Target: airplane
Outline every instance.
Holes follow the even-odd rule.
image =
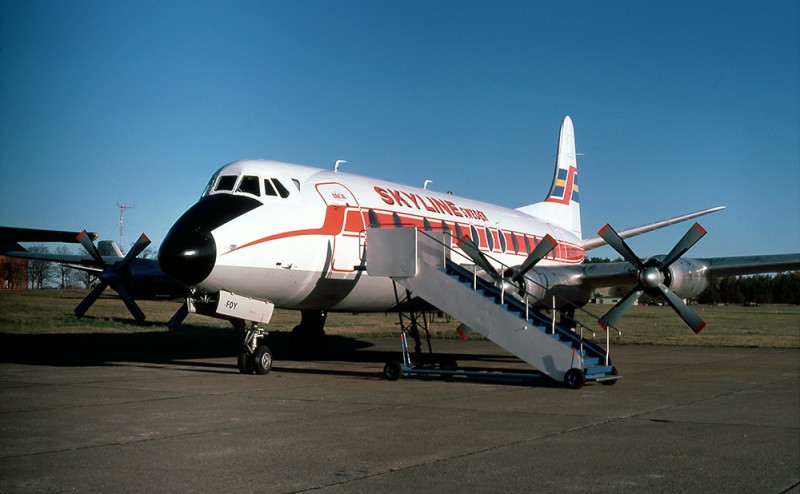
[[[48,260],[95,266],[103,282],[76,308],[80,318],[108,284],[118,291],[137,321],[145,319],[125,287],[139,281],[185,289],[186,301],[167,325],[174,330],[190,312],[229,320],[246,334],[237,360],[241,373],[268,374],[272,365],[272,352],[262,341],[274,307],[301,311],[301,320],[291,333],[293,346],[317,354],[324,344],[327,312],[392,311],[399,307],[392,279],[368,274],[368,230],[409,228],[428,233],[444,233],[451,251],[475,267],[475,273],[535,306],[558,309],[567,322],[578,308],[587,304],[596,289],[613,286],[634,286],[598,323],[608,331],[642,293],[662,299],[697,333],[706,325],[684,302],[706,289],[712,277],[795,270],[800,268],[800,254],[691,259],[681,257],[707,232],[696,222],[667,255],[641,259],[630,249],[625,239],[721,210],[718,206],[618,232],[608,224],[594,237],[583,239],[574,131],[569,115],[561,123],[554,174],[544,201],[513,209],[439,192],[339,171],[339,160],[333,170],[267,160],[241,160],[224,165],[212,175],[199,200],[174,223],[160,246],[157,261],[135,258],[150,242],[144,234],[126,256],[102,256],[84,231],[73,235],[91,255],[66,258],[49,255]],[[608,244],[625,260],[608,263],[584,263],[586,251]],[[3,254],[39,259],[35,254],[4,247]],[[418,306],[430,306],[423,300],[411,299]]]
[[[557,307],[569,318],[574,308],[587,304],[596,288],[627,284],[635,287],[598,322],[605,328],[612,326],[643,292],[665,300],[696,333],[706,324],[682,301],[701,294],[712,277],[800,269],[800,254],[697,259],[681,258],[707,232],[696,223],[667,255],[641,260],[628,246],[624,239],[723,209],[719,206],[619,232],[606,224],[595,238],[584,239],[582,235],[574,127],[568,115],[561,124],[554,175],[544,201],[513,209],[443,193],[339,171],[339,160],[333,170],[266,160],[246,160],[229,163],[212,175],[199,200],[174,223],[159,248],[158,261],[164,273],[190,291],[187,301],[169,324],[174,327],[191,311],[214,316],[240,317],[251,322],[239,360],[239,371],[267,374],[272,362],[269,348],[258,343],[265,333],[257,324],[270,318],[273,307],[301,310],[301,322],[291,333],[295,341],[310,348],[319,348],[323,339],[327,311],[390,311],[398,305],[392,282],[388,277],[370,276],[365,267],[368,257],[367,230],[378,228],[412,228],[426,232],[446,232],[452,240],[451,248],[473,262],[482,276],[508,286],[535,305],[542,306],[555,295],[558,299]],[[608,243],[625,259],[621,262],[584,264],[585,252]]]
[[[166,276],[161,269],[156,259],[139,259],[139,255],[151,242],[143,233],[125,256],[113,240],[101,240],[95,246],[94,242],[99,236],[96,232],[83,232],[46,230],[11,227],[0,227],[0,254],[18,258],[56,262],[91,274],[97,278],[98,282],[92,290],[74,310],[77,317],[81,318],[109,285],[117,292],[138,324],[145,322],[146,316],[136,303],[135,299],[154,299],[177,298],[185,296],[185,289]],[[30,252],[20,244],[29,242],[56,243],[79,243],[86,249],[89,255]]]

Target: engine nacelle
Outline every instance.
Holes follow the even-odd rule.
[[[709,285],[708,265],[700,260],[689,260],[679,259],[669,266],[666,275],[665,285],[680,298],[685,299],[689,299],[697,296],[703,292]]]
[[[569,305],[568,301],[578,306],[583,306],[590,300],[592,291],[590,287],[584,284],[580,268],[561,267],[558,271],[546,269],[533,269],[528,272],[524,280],[524,288],[520,282],[517,289],[526,296],[531,305],[543,307],[551,307],[553,303],[552,297],[556,297],[555,303],[557,308]]]

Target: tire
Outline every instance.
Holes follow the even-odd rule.
[[[580,389],[585,383],[585,376],[582,370],[576,368],[572,368],[567,371],[564,377],[564,383],[568,388],[573,389]]]
[[[383,371],[383,375],[387,380],[391,381],[395,381],[399,380],[402,374],[402,368],[399,363],[394,361],[390,361],[385,364]]]
[[[266,375],[271,371],[273,358],[270,348],[265,345],[259,345],[257,348],[253,356],[255,373],[261,375]]]
[[[239,352],[237,360],[237,364],[240,374],[251,374],[255,372],[255,363],[253,357],[250,353],[243,349]]]

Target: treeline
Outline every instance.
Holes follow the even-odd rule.
[[[715,303],[736,304],[756,303],[761,304],[777,303],[794,304],[800,304],[800,270],[772,275],[758,275],[729,277],[713,279],[708,289],[696,298],[699,303],[711,304]]]

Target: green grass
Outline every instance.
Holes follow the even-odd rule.
[[[800,348],[800,306],[784,305],[766,305],[761,307],[717,306],[696,306],[692,307],[708,324],[698,336],[688,329],[669,307],[648,306],[634,307],[617,324],[622,333],[621,338],[612,332],[612,344],[632,344],[796,348]],[[137,301],[148,318],[144,326],[134,324],[123,303],[117,297],[102,296],[81,320],[76,318],[72,310],[88,293],[77,289],[16,292],[0,291],[0,332],[23,334],[72,333],[134,333],[138,331],[167,331],[166,324],[181,304],[175,301]],[[328,334],[355,337],[381,337],[398,335],[398,314],[370,313],[362,314],[330,313],[325,329]],[[300,321],[299,312],[277,309],[269,326],[270,331],[289,331]],[[458,321],[436,316],[430,326],[433,336],[439,338],[455,338]],[[210,328],[230,328],[230,324],[224,321],[191,314],[184,323],[191,326]],[[591,316],[579,315],[580,319],[588,326],[596,329],[596,338],[603,342],[606,336]],[[599,316],[611,307],[589,305],[586,309]]]

